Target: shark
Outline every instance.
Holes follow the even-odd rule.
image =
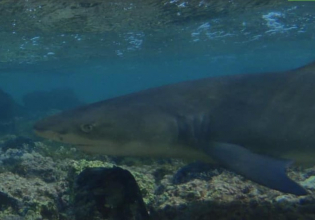
[[[216,76],[200,79],[181,82],[148,89],[86,105],[51,116],[42,119],[34,124],[35,133],[41,137],[64,143],[74,144],[80,149],[90,153],[111,155],[178,158],[188,159],[220,164],[226,168],[239,174],[250,180],[275,190],[300,196],[309,192],[299,184],[287,176],[287,169],[293,162],[301,166],[314,166],[315,144],[315,61],[299,68],[287,71]]]

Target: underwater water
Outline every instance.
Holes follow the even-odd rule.
[[[198,0],[165,0],[59,1],[18,0],[14,1],[0,1],[0,183],[0,219],[203,219],[251,219],[260,215],[262,219],[315,219],[315,164],[307,167],[292,167],[288,172],[289,176],[305,188],[309,194],[305,196],[298,196],[269,189],[221,167],[208,167],[200,173],[193,169],[182,177],[186,181],[175,184],[172,180],[174,173],[187,163],[176,159],[144,159],[84,153],[67,143],[57,143],[36,136],[33,131],[33,124],[42,118],[64,110],[158,86],[208,77],[288,71],[315,61],[315,2],[308,1],[262,0],[234,0],[230,1]],[[102,180],[106,190],[92,181],[86,183],[77,177],[86,168],[112,167],[113,164],[131,172],[140,188],[141,196],[137,193],[129,205],[121,194],[125,186],[112,180]],[[137,209],[131,210],[132,201],[137,201]],[[122,210],[126,210],[126,215],[118,215]],[[97,170],[88,175],[103,172]]]

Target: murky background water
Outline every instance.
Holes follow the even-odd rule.
[[[2,1],[0,8],[1,15],[0,28],[0,87],[19,101],[25,93],[36,90],[49,90],[53,88],[71,87],[86,103],[158,85],[190,79],[226,74],[273,71],[289,69],[299,66],[315,59],[314,51],[315,47],[314,2],[260,1],[245,1],[241,0],[227,1],[184,1],[180,0],[164,1],[109,1],[105,2],[91,1],[84,3],[77,1],[33,1],[28,0],[14,2]]]

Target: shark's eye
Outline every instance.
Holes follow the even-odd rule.
[[[94,126],[93,124],[81,124],[81,126],[80,127],[83,132],[88,133],[92,131]]]

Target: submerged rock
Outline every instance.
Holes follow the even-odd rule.
[[[313,189],[314,191],[315,187],[315,176],[311,176],[305,180],[301,183],[301,185],[309,189]]]
[[[18,210],[19,206],[19,204],[18,200],[15,199],[11,197],[7,194],[2,192],[0,192],[0,210],[4,210],[10,207],[11,208],[15,210]]]
[[[20,114],[21,113],[21,109],[22,107],[17,104],[10,95],[0,89],[0,134],[3,133],[13,132],[14,130],[14,117]]]
[[[149,219],[149,216],[142,198],[139,187],[131,173],[128,171],[118,167],[111,168],[87,168],[77,177],[75,191],[75,198],[74,207],[75,215],[77,220],[94,219],[105,219],[126,220],[124,219],[144,220]]]
[[[23,217],[22,219],[28,220],[41,219],[59,219],[58,205],[59,195],[60,185],[56,184],[48,184],[38,178],[24,178],[16,174],[9,172],[0,173],[0,186],[1,192],[0,201],[1,205],[0,214],[0,219],[9,219],[8,216],[15,217],[13,218]]]
[[[15,103],[12,97],[11,96],[0,89],[0,121],[3,122],[11,120],[15,115],[14,113]]]

